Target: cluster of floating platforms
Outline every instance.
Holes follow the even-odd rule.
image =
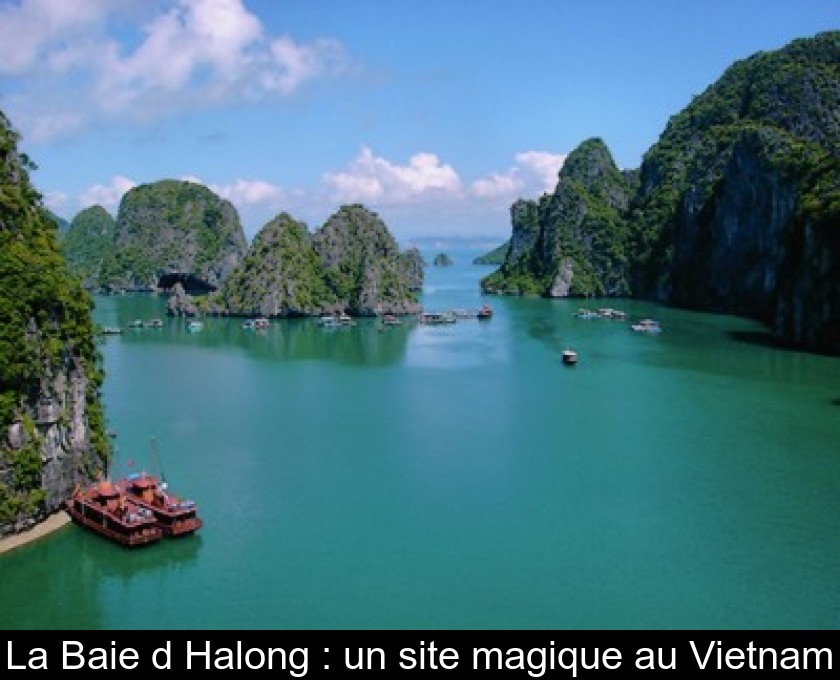
[[[159,318],[155,318],[147,321],[143,321],[142,319],[136,319],[129,323],[129,328],[136,329],[142,329],[146,328],[153,329],[158,329],[163,328],[163,321]]]
[[[347,314],[342,312],[333,314],[322,315],[319,319],[319,325],[327,329],[332,329],[342,327],[348,327],[355,326],[356,324],[355,320]]]
[[[604,308],[596,310],[593,310],[581,308],[576,311],[574,315],[575,317],[587,320],[592,319],[601,319],[624,320],[627,318],[626,313],[620,310],[609,308]]]
[[[241,324],[241,329],[248,330],[263,331],[268,329],[269,325],[269,320],[264,317],[260,317],[253,319],[246,319]]]
[[[597,309],[599,310],[579,309],[573,314],[577,318],[586,320],[595,319],[610,319],[623,321],[627,319],[627,314],[623,311],[610,308]],[[653,334],[657,334],[661,332],[661,326],[658,321],[651,319],[644,319],[630,325],[632,331]]]
[[[464,309],[457,309],[439,312],[424,312],[420,314],[419,319],[420,323],[434,325],[447,324],[451,324],[455,323],[459,320],[471,319],[476,318],[480,320],[487,320],[493,317],[493,311],[490,306],[484,305],[475,312]]]
[[[155,318],[147,321],[140,319],[135,319],[128,324],[128,328],[136,330],[143,329],[161,329],[164,325],[163,321],[159,318]],[[115,335],[124,333],[122,327],[116,326],[103,326],[99,332],[103,335]]]
[[[574,313],[574,317],[585,320],[598,319],[604,319],[624,321],[627,319],[627,314],[620,310],[609,308],[605,308],[594,310],[581,308]],[[644,333],[655,335],[661,333],[662,329],[660,323],[653,319],[643,319],[635,323],[630,323],[630,329],[635,332]],[[570,366],[576,365],[578,361],[578,353],[568,348],[561,353],[561,360],[563,364]]]

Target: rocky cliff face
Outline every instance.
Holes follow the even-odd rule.
[[[406,280],[409,291],[418,292],[422,290],[426,263],[420,251],[417,247],[412,247],[400,254],[403,261],[403,269],[406,274]]]
[[[256,236],[243,263],[226,281],[217,298],[218,303],[229,313],[237,315],[281,317],[317,314],[335,305],[336,300],[329,294],[322,274],[320,260],[312,245],[312,239],[305,224],[295,220],[284,212],[266,224]]]
[[[415,291],[422,287],[423,270],[412,253],[401,253],[385,224],[373,213],[358,205],[341,207],[314,236],[309,234],[305,224],[284,213],[267,223],[256,236],[242,265],[236,269],[218,292],[210,296],[205,305],[209,313],[251,316],[281,317],[315,315],[344,311],[359,316],[390,313],[405,314],[419,311]]]
[[[77,483],[87,482],[104,466],[108,451],[102,407],[98,393],[102,377],[90,312],[90,299],[67,269],[57,246],[55,227],[42,208],[40,197],[28,181],[28,165],[17,152],[17,138],[4,115],[0,113],[0,238],[0,313],[3,319],[0,337],[0,476],[0,535],[21,530],[61,507]]]
[[[113,283],[131,288],[154,288],[162,276],[189,278],[211,289],[217,288],[242,260],[248,247],[236,209],[205,186],[184,181],[163,180],[152,184],[140,185],[127,192],[121,202],[116,222],[113,254],[103,266],[104,283]]]
[[[411,314],[420,312],[420,306],[413,291],[416,286],[416,272],[409,271],[407,258],[401,256],[397,243],[382,220],[374,213],[359,205],[341,207],[313,236],[313,245],[321,261],[327,287],[339,306],[354,315],[397,314]]]
[[[685,307],[750,316],[765,321],[779,340],[819,351],[840,353],[840,120],[840,31],[796,41],[776,52],[761,53],[737,63],[684,110],[670,120],[659,141],[646,153],[641,170],[618,173],[602,143],[591,139],[570,155],[563,167],[556,192],[537,201],[518,201],[511,209],[513,231],[510,250],[502,268],[481,283],[487,292],[548,295],[634,295]]]
[[[766,322],[780,340],[819,350],[840,353],[840,118],[837,113],[840,96],[840,31],[794,42],[779,51],[759,54],[737,63],[681,113],[671,119],[659,142],[646,154],[640,175],[641,186],[630,215],[635,244],[635,289],[641,295],[680,306],[752,316]]]
[[[481,281],[484,292],[514,294],[534,294],[555,297],[621,295],[628,291],[623,265],[627,236],[627,224],[623,214],[629,202],[630,189],[627,180],[616,167],[605,144],[600,139],[592,139],[585,142],[569,155],[561,171],[555,192],[537,201],[518,201],[510,208],[513,231],[507,256],[500,270]]]
[[[98,285],[101,267],[114,243],[115,231],[115,220],[102,206],[94,205],[78,213],[72,221],[61,241],[62,251],[71,270],[81,278],[86,287],[92,288]]]

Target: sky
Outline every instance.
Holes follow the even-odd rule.
[[[20,147],[38,166],[31,176],[49,208],[69,221],[83,208],[99,203],[115,217],[123,194],[135,185],[171,178],[203,183],[236,206],[249,240],[273,216],[285,211],[315,230],[344,203],[361,203],[378,213],[401,242],[426,235],[506,238],[510,234],[509,205],[554,190],[564,157],[588,137],[602,137],[620,168],[637,167],[668,121],[737,60],[840,26],[840,0],[470,0],[0,0],[0,106],[21,136]]]

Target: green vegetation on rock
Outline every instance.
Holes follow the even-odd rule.
[[[61,242],[62,251],[71,270],[81,278],[86,287],[97,287],[99,280],[101,267],[113,246],[115,233],[115,220],[102,206],[94,205],[78,213],[70,225]]]
[[[189,274],[212,288],[217,287],[240,263],[247,249],[244,233],[237,212],[231,203],[222,199],[205,186],[186,181],[163,180],[135,187],[123,196],[117,216],[113,250],[102,265],[99,283],[128,288],[153,288],[162,274]]]
[[[629,202],[629,186],[625,177],[616,167],[606,146],[600,139],[590,139],[583,143],[568,156],[561,170],[557,187],[553,194],[544,196],[538,201],[518,201],[512,208],[513,233],[504,265],[481,282],[484,291],[494,293],[529,295],[543,295],[555,297],[621,295],[628,291],[624,269],[628,235],[627,223],[622,215]]]
[[[635,289],[641,295],[688,307],[749,315],[768,323],[780,339],[827,351],[840,352],[840,172],[840,117],[840,32],[834,31],[795,41],[777,51],[756,54],[731,66],[721,78],[670,120],[660,140],[647,152],[641,170],[641,185],[629,216],[633,233]]]
[[[780,50],[758,54],[732,65],[721,78],[670,120],[659,141],[646,154],[640,171],[617,171],[601,141],[589,140],[567,157],[556,192],[537,201],[518,201],[511,209],[513,232],[509,251],[501,268],[481,282],[485,291],[507,294],[569,295],[634,295],[691,308],[747,315],[767,322],[778,339],[821,351],[840,353],[840,117],[840,32],[834,31],[794,41]]]
[[[412,291],[419,291],[422,289],[424,277],[424,269],[426,265],[425,261],[419,249],[415,246],[410,248],[399,255],[403,262],[402,267],[406,275],[408,288]]]
[[[494,265],[498,266],[503,264],[510,249],[510,242],[508,241],[500,245],[489,252],[477,257],[473,259],[473,264],[480,265]]]
[[[71,224],[65,219],[57,215],[49,210],[45,209],[48,217],[55,225],[59,239],[63,239]]]
[[[286,213],[282,213],[264,226],[256,236],[242,264],[227,280],[213,302],[220,305],[230,313],[239,315],[288,316],[315,314],[324,306],[333,302],[322,275],[319,258],[312,245],[312,239],[304,223],[296,221]]]
[[[400,253],[397,243],[379,217],[362,206],[342,206],[312,237],[304,224],[284,213],[269,222],[257,235],[243,263],[227,280],[220,291],[207,300],[207,310],[212,313],[273,316],[313,315],[343,311],[356,315],[395,314],[413,313],[419,310],[415,291],[422,286],[422,264],[418,272],[415,252]]]
[[[0,431],[0,534],[15,530],[59,507],[77,481],[103,467],[108,451],[103,412],[98,392],[103,377],[91,317],[91,300],[67,268],[58,247],[56,229],[28,177],[29,162],[17,149],[18,138],[4,115],[0,112],[0,316]]]
[[[444,267],[448,267],[453,265],[454,263],[450,256],[445,253],[439,253],[434,257],[433,262],[433,266]]]
[[[379,216],[361,205],[356,204],[341,207],[314,235],[313,244],[320,257],[328,288],[335,297],[339,306],[352,314],[369,315],[389,313],[400,314],[415,313],[420,309],[416,294],[416,272],[409,271],[410,261],[401,255],[397,242]]]

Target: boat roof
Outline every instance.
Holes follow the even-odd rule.
[[[132,486],[143,489],[155,487],[157,484],[154,480],[146,476],[143,476],[138,478],[132,479],[128,479]]]
[[[119,492],[110,481],[103,481],[98,484],[97,490],[98,494],[102,497],[110,498],[119,496]]]

